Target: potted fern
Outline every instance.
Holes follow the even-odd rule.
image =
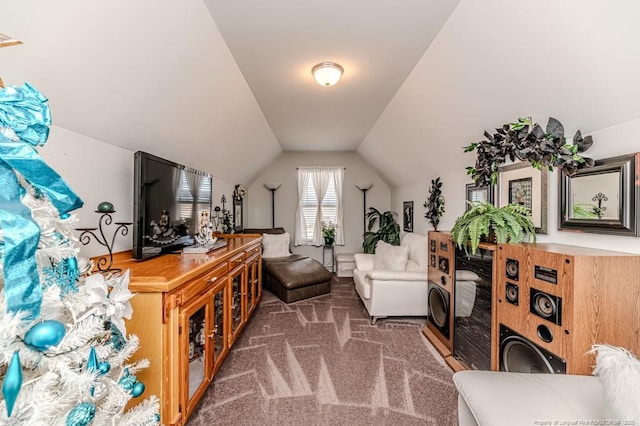
[[[370,207],[366,217],[368,221],[367,231],[364,235],[363,250],[366,253],[374,253],[377,242],[381,240],[393,245],[400,245],[400,226],[395,219],[398,213],[391,211],[382,212],[372,207]],[[378,230],[375,232],[371,231],[377,222],[378,224]]]
[[[477,202],[471,203],[472,208],[457,219],[450,234],[459,248],[464,248],[468,254],[469,244],[474,255],[481,240],[489,241],[494,234],[496,243],[517,243],[522,241],[524,234],[532,238],[532,242],[536,241],[535,227],[531,219],[531,211],[526,207],[519,204],[510,204],[499,208],[489,203],[482,203]]]

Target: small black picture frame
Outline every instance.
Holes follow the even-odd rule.
[[[403,230],[406,232],[413,232],[413,217],[414,201],[403,201]]]
[[[508,183],[508,204],[518,204],[522,205],[526,207],[530,210],[532,210],[532,195],[533,183],[531,177],[526,178],[510,180]]]
[[[233,209],[234,231],[237,233],[243,230],[243,199],[238,199],[234,197],[233,202]]]

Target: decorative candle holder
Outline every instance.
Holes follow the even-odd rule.
[[[128,226],[132,224],[131,222],[115,222],[116,228],[112,236],[110,241],[106,238],[103,227],[111,225],[113,220],[111,214],[116,212],[112,203],[106,201],[100,203],[95,212],[101,214],[97,228],[76,228],[76,230],[81,231],[79,238],[80,242],[84,245],[89,244],[93,238],[101,245],[106,247],[108,251],[108,256],[100,257],[97,262],[97,270],[101,272],[120,272],[121,268],[112,268],[113,260],[113,248],[116,237],[119,233],[125,237],[128,233]],[[93,231],[99,230],[99,236]]]

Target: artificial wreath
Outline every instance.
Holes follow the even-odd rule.
[[[554,167],[560,168],[564,174],[572,176],[581,168],[594,166],[594,160],[580,155],[594,144],[591,136],[582,137],[581,131],[577,131],[573,139],[573,144],[567,144],[563,126],[557,119],[549,118],[545,131],[538,124],[534,124],[530,117],[520,118],[514,123],[505,124],[501,127],[496,129],[496,133],[483,132],[486,140],[473,143],[463,149],[467,152],[477,151],[477,158],[475,167],[467,167],[467,174],[473,178],[477,186],[496,184],[499,168],[508,159],[514,162],[516,158],[523,161],[529,161],[533,167],[540,169],[544,166],[550,170]]]
[[[435,179],[432,179],[428,198],[423,205],[427,210],[425,216],[432,225],[435,231],[439,223],[439,220],[445,211],[444,204],[445,206],[445,199],[441,192],[442,183],[439,176]]]

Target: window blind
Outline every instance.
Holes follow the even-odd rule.
[[[309,241],[313,240],[314,226],[318,209],[318,204],[316,198],[315,186],[310,179],[305,189],[302,202],[303,212],[306,224],[306,237]],[[323,216],[320,222],[336,222],[337,203],[335,183],[335,179],[332,177],[328,186],[327,192],[321,204]]]

